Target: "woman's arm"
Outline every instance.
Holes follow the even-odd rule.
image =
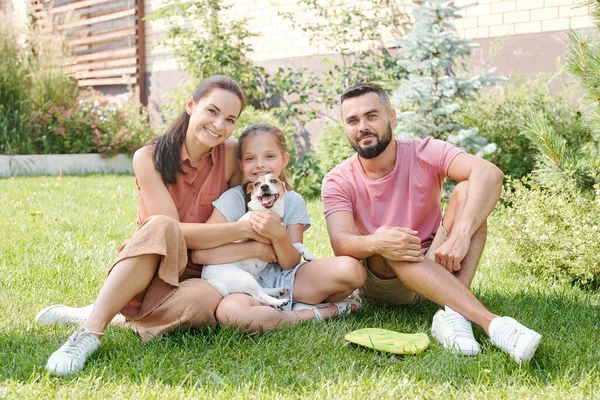
[[[162,179],[161,175],[154,167],[152,156],[152,149],[149,145],[138,150],[133,157],[133,165],[135,174],[148,215],[166,215],[179,222],[178,211]],[[238,240],[253,239],[264,243],[269,241],[262,237],[254,231],[248,221],[243,221],[228,223],[223,219],[222,223],[208,225],[204,223],[180,223],[188,249],[202,249],[211,248]]]
[[[235,262],[252,258],[258,258],[267,262],[277,262],[276,255],[271,245],[253,241],[243,242],[226,244],[212,249],[200,250],[194,250],[192,253],[192,263],[205,265],[212,264],[221,264]]]

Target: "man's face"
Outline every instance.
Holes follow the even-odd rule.
[[[381,103],[376,93],[368,93],[361,96],[350,98],[345,100],[342,105],[342,115],[343,125],[348,139],[351,145],[362,159],[371,159],[377,157],[384,151],[391,141],[393,136],[392,131],[392,126],[396,120],[395,111],[388,109],[388,107]]]

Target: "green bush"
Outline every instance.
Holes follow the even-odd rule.
[[[0,135],[0,154],[15,154],[31,152],[32,144],[29,135],[29,125],[30,103],[28,97],[28,77],[30,72],[26,62],[24,53],[19,46],[17,33],[6,16],[0,12]]]
[[[595,194],[579,192],[572,182],[551,189],[542,187],[530,178],[526,178],[522,181],[513,180],[508,183],[503,195],[503,204],[494,216],[495,232],[499,232],[512,245],[512,250],[517,257],[515,268],[520,272],[524,271],[545,280],[582,285],[594,289],[600,287],[600,265],[598,258],[597,246],[600,235],[600,185],[596,185]]]
[[[479,135],[498,146],[498,152],[492,156],[492,161],[508,176],[519,179],[534,170],[534,161],[535,151],[528,139],[522,136],[519,128],[529,116],[541,113],[557,133],[572,143],[582,145],[590,140],[590,132],[584,125],[580,112],[569,101],[564,95],[550,93],[547,82],[548,75],[541,75],[532,79],[513,77],[511,83],[506,85],[502,89],[496,88],[483,92],[478,100],[474,102],[467,102],[461,106],[461,111],[455,114],[456,121],[467,126],[473,126],[479,128]]]
[[[39,117],[34,120],[33,138],[36,152],[46,154],[100,153],[105,156],[112,156],[120,153],[131,154],[137,149],[151,140],[154,136],[149,124],[146,108],[133,101],[120,101],[110,96],[105,96],[96,91],[82,91],[78,98],[75,107],[68,109],[50,102],[43,107]]]
[[[341,124],[329,124],[323,128],[322,134],[315,146],[315,154],[316,162],[320,170],[325,174],[334,168],[338,164],[355,154],[355,150],[350,146],[343,127]]]

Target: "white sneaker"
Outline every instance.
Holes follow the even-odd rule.
[[[480,348],[474,337],[471,324],[466,318],[449,307],[445,305],[445,310],[441,309],[434,315],[431,328],[433,337],[444,347],[458,353],[465,355],[473,356],[478,355]]]
[[[93,308],[93,304],[89,305],[89,306],[78,308],[61,305],[54,305],[44,308],[36,315],[35,319],[37,323],[45,325],[58,325],[62,324],[69,325],[74,325],[78,326],[85,322],[89,316]]]
[[[84,327],[82,327],[70,337],[67,342],[51,355],[47,363],[46,368],[51,373],[59,376],[76,373],[82,370],[89,355],[96,351],[100,344],[100,340],[95,333]]]
[[[542,336],[536,332],[524,326],[514,319],[505,316],[494,318],[489,325],[489,332],[492,343],[515,359],[516,363],[528,362],[531,360],[541,340]]]

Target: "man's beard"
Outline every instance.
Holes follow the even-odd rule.
[[[391,124],[389,124],[383,136],[380,137],[379,135],[372,131],[366,131],[361,135],[357,138],[357,143],[350,142],[351,145],[358,154],[359,157],[366,159],[372,159],[378,156],[385,150],[392,139],[392,129]],[[369,135],[374,135],[373,140],[377,142],[374,145],[372,144],[366,147],[360,147],[358,143],[362,137],[366,136]]]

